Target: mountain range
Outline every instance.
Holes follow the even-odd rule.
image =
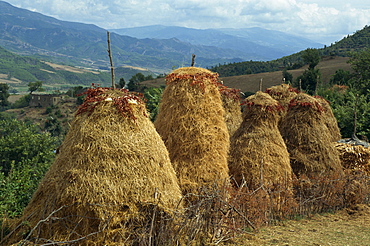
[[[264,29],[259,27],[234,29],[230,28],[210,29],[197,29],[174,26],[153,25],[140,27],[115,29],[109,30],[121,34],[141,39],[144,38],[165,39],[175,38],[183,42],[190,43],[194,45],[199,45],[212,46],[224,49],[230,49],[238,51],[244,58],[244,60],[271,60],[280,58],[284,56],[292,54],[308,48],[323,48],[323,44],[317,43],[304,38],[288,34],[278,31]]]
[[[298,37],[279,32],[259,28],[237,29],[194,29],[170,26],[147,26],[147,27],[110,30],[114,66],[134,66],[148,69],[157,73],[169,72],[171,68],[190,65],[192,54],[196,54],[196,65],[202,67],[208,67],[220,64],[252,60],[272,60],[308,48],[322,47],[323,45]],[[64,21],[35,12],[15,7],[4,1],[0,1],[0,46],[19,54],[36,56],[40,59],[60,63],[98,69],[106,69],[110,66],[107,50],[107,30],[94,25]]]

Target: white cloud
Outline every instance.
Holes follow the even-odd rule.
[[[20,7],[34,10],[64,20],[92,23],[104,28],[118,28],[159,24],[166,25],[176,25],[203,29],[219,27],[231,27],[235,28],[259,26],[263,28],[272,29],[292,33],[318,41],[328,43],[336,41],[342,37],[362,28],[370,23],[370,3],[362,0],[354,0],[349,3],[343,0],[235,0],[231,3],[224,0],[7,0],[12,4]]]

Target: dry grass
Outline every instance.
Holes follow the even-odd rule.
[[[320,175],[323,173],[342,173],[342,169],[337,151],[332,144],[332,134],[329,130],[324,120],[325,114],[324,108],[323,108],[318,100],[304,93],[300,93],[292,99],[287,112],[280,125],[280,130],[290,155],[292,169],[296,175],[304,174],[310,176]]]
[[[19,220],[22,225],[13,235],[13,240],[18,241],[22,238],[22,234],[28,235],[26,239],[40,244],[49,242],[76,241],[80,245],[119,245],[138,242],[156,220],[168,221],[180,206],[181,193],[174,170],[170,162],[167,150],[152,123],[147,116],[145,107],[141,98],[126,91],[98,88],[89,90],[85,102],[81,105],[66,137],[53,164],[43,179],[29,204],[25,209],[23,215]],[[157,216],[153,218],[154,211]]]
[[[291,183],[292,171],[290,164],[289,154],[283,139],[278,128],[279,115],[279,111],[283,110],[282,106],[268,94],[259,91],[255,94],[245,99],[243,104],[246,105],[243,114],[243,121],[239,128],[231,138],[229,160],[229,164],[230,174],[239,187],[244,181],[249,189],[255,189],[262,184],[266,186],[274,186],[274,184],[280,183],[284,180],[287,184],[287,189],[289,189],[289,180]]]
[[[186,68],[177,69],[167,76],[168,84],[164,91],[156,120],[154,124],[158,132],[161,136],[169,152],[171,161],[176,171],[180,186],[184,194],[198,192],[199,187],[217,182],[222,186],[228,178],[227,154],[229,147],[229,135],[224,118],[225,114],[217,81],[217,75],[205,69],[190,67]]]

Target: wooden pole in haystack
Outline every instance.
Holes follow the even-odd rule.
[[[168,152],[161,138],[148,117],[144,102],[138,94],[131,93],[124,89],[116,90],[109,88],[92,88],[87,91],[84,103],[80,106],[68,132],[60,148],[60,152],[38,187],[20,219],[20,224],[13,236],[13,242],[19,242],[28,234],[29,242],[39,245],[53,242],[71,245],[76,242],[80,245],[137,245],[150,240],[143,240],[143,236],[148,235],[149,230],[153,236],[158,226],[163,230],[163,226],[173,218],[182,197],[175,172],[170,162]],[[155,223],[152,222],[155,215]]]
[[[259,91],[263,91],[262,90],[263,82],[262,84],[263,80],[261,77],[259,85]]]
[[[196,55],[194,54],[192,54],[192,58],[191,67],[194,67],[195,63],[195,59]]]
[[[107,50],[109,55],[111,67],[111,72],[112,84],[112,88],[116,88],[115,84],[115,80],[114,67],[113,60],[112,56],[111,47],[110,32],[108,30],[107,33],[107,38],[108,46],[108,50]]]

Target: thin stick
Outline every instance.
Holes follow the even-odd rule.
[[[113,60],[111,50],[110,32],[108,30],[107,32],[107,38],[108,46],[108,50],[107,50],[109,55],[111,67],[112,84],[112,88],[116,89],[115,85],[115,81],[114,83],[115,79],[114,70]]]
[[[359,96],[360,95],[356,94],[356,99],[354,109],[354,124],[353,135],[353,139],[356,136],[357,132],[357,109]]]
[[[259,86],[259,90],[262,91],[262,85],[263,79],[261,78]]]
[[[192,54],[192,60],[191,67],[193,67],[195,63],[195,59],[196,55],[194,54]]]

